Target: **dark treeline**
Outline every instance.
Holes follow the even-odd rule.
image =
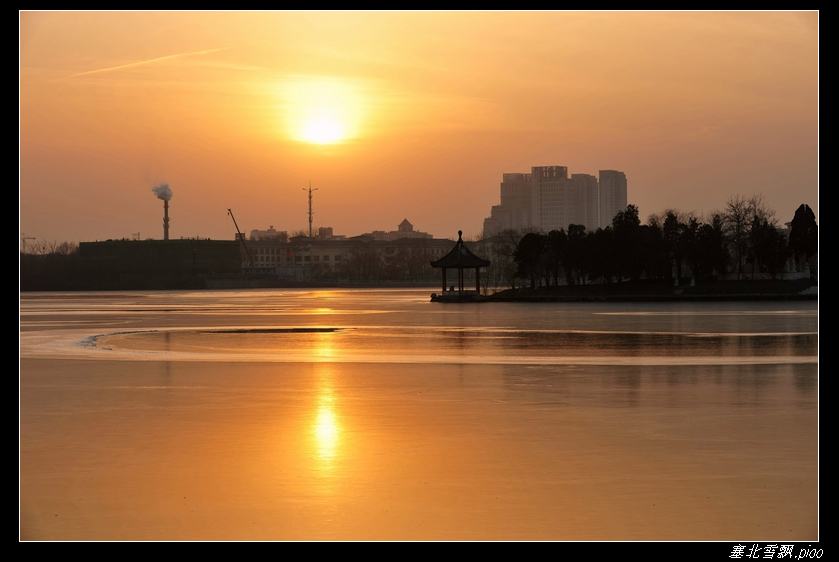
[[[778,228],[774,211],[767,207],[761,194],[748,198],[737,196],[730,198],[724,211],[711,213],[705,220],[673,210],[649,217],[646,225],[641,223],[636,206],[630,205],[614,217],[610,226],[587,232],[584,226],[571,224],[568,228],[545,233],[531,232],[521,237],[514,251],[515,277],[528,281],[531,288],[539,286],[578,285],[594,282],[609,284],[642,279],[668,281],[683,277],[683,264],[690,268],[689,274],[698,282],[716,279],[729,272],[736,273],[738,278],[754,277],[756,273],[766,273],[774,278],[785,270],[789,258],[794,256],[797,270],[801,271],[806,263],[817,251],[817,228],[813,211],[806,205],[801,205],[796,212],[789,238]]]
[[[67,242],[50,242],[42,241],[24,248],[20,255],[20,290],[42,290],[71,289],[83,286],[86,275],[83,264],[79,258],[78,244]]]

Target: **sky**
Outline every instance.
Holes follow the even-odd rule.
[[[499,204],[502,173],[529,172],[532,166],[565,165],[570,173],[597,174],[602,168],[624,171],[628,181],[628,202],[639,207],[641,219],[670,208],[700,214],[723,208],[729,196],[762,193],[781,223],[790,221],[800,203],[811,205],[818,219],[818,12],[145,12],[19,12],[19,214],[21,234],[38,240],[75,242],[123,238],[162,238],[163,208],[151,188],[166,182],[171,189],[170,236],[233,239],[236,230],[226,210],[231,208],[242,231],[272,227],[290,232],[308,228],[307,187],[315,188],[313,225],[351,236],[374,230],[394,230],[405,217],[418,229],[442,238],[479,234],[492,205]]]

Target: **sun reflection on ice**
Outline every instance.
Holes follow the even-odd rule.
[[[331,396],[322,401],[317,416],[314,428],[318,449],[318,455],[322,460],[331,462],[336,457],[336,450],[339,440],[339,428],[335,414],[331,409]]]
[[[316,389],[317,401],[317,412],[313,426],[317,455],[321,462],[320,471],[332,471],[340,442],[340,422],[337,413],[337,405],[333,382],[334,372],[329,364],[324,364],[317,368],[317,385]],[[329,333],[319,333],[312,350],[313,354],[323,359],[327,359],[333,355],[333,334]]]

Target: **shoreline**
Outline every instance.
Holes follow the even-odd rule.
[[[517,296],[496,297],[492,295],[484,298],[482,302],[672,302],[757,301],[818,301],[818,294],[790,295],[766,294],[742,294],[738,295],[593,295],[589,296],[585,295],[573,296],[569,295],[541,296]]]
[[[777,280],[751,280],[723,281],[689,286],[685,285],[678,287],[640,282],[630,282],[618,285],[604,285],[566,286],[531,289],[509,289],[476,299],[488,302],[676,302],[753,301],[818,301],[818,285],[812,278],[791,281]]]

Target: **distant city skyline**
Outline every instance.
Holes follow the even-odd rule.
[[[500,205],[492,206],[489,217],[484,219],[482,232],[485,237],[494,235],[506,230],[522,231],[532,229],[548,232],[567,228],[572,224],[585,226],[590,231],[609,226],[617,213],[626,209],[628,202],[627,179],[623,172],[614,170],[599,170],[599,177],[584,173],[569,174],[567,166],[533,166],[530,173],[504,173],[500,187]]]
[[[539,165],[561,165],[594,177],[607,168],[623,172],[630,183],[628,203],[639,206],[641,220],[670,208],[701,213],[723,208],[729,196],[762,193],[781,223],[789,221],[800,204],[807,203],[818,217],[818,12],[383,12],[379,13],[249,12],[20,12],[19,231],[38,240],[79,241],[162,236],[163,205],[150,190],[163,183],[171,187],[170,237],[234,238],[235,229],[226,209],[232,208],[243,233],[272,226],[289,233],[308,228],[307,186],[315,187],[313,225],[351,236],[397,225],[405,218],[439,239],[479,233],[493,205],[499,205],[499,177]]]

